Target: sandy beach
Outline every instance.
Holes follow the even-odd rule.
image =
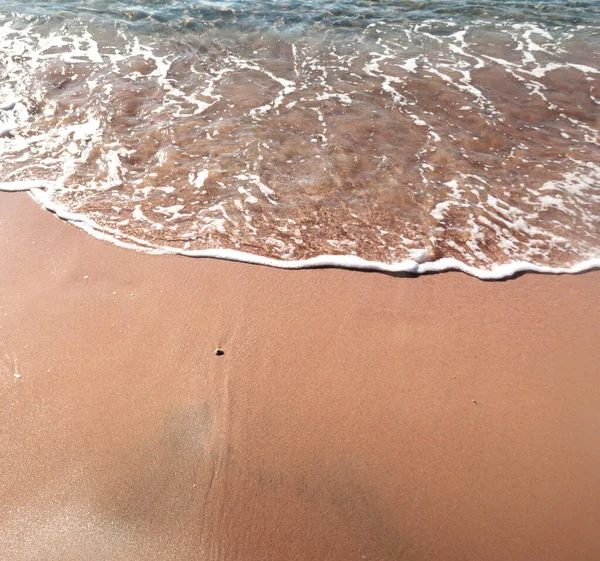
[[[485,282],[457,273],[410,277],[332,269],[290,271],[216,260],[140,254],[99,241],[41,209],[25,194],[0,195],[0,547],[4,561],[154,560],[203,561],[333,561],[370,560],[595,561],[600,558],[600,272],[563,276],[527,274],[504,282]]]

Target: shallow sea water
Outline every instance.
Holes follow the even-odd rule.
[[[193,0],[117,2],[116,1],[3,2],[0,13],[0,190],[27,190],[47,208],[102,238],[140,250],[218,256],[293,267],[314,264],[367,266],[415,272],[459,267],[479,276],[502,276],[519,269],[574,270],[600,265],[600,7],[596,1],[417,2],[413,1],[209,1]]]

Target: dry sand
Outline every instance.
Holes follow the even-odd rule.
[[[0,554],[3,561],[156,560],[198,561],[507,560],[600,560],[600,272],[574,276],[525,275],[507,282],[487,283],[456,273],[413,278],[340,270],[286,271],[230,262],[137,254],[99,241],[41,210],[24,194],[2,194],[0,208]]]

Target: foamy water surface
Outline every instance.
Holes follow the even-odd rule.
[[[194,0],[121,2],[85,1],[7,2],[0,9],[0,190],[29,190],[42,205],[97,236],[138,250],[217,256],[287,267],[336,265],[419,272],[457,268],[482,277],[501,277],[518,270],[577,271],[600,265],[600,11],[596,2],[369,2],[362,0],[331,2],[226,2]]]

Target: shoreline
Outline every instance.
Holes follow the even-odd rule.
[[[334,268],[287,270],[221,260],[194,260],[132,252],[93,238],[44,211],[25,193],[1,194],[0,214],[0,389],[0,543],[11,561],[82,559],[242,561],[277,560],[503,560],[594,561],[599,557],[600,451],[600,346],[600,270],[578,275],[525,275],[493,284],[456,272],[407,278]]]
[[[419,275],[458,271],[483,281],[498,280],[506,280],[525,273],[554,274],[579,274],[600,269],[600,256],[581,261],[569,267],[552,267],[525,261],[518,261],[494,266],[490,269],[479,269],[454,258],[443,258],[432,261],[424,261],[428,250],[413,250],[419,254],[415,260],[411,259],[396,263],[385,263],[366,260],[360,257],[351,255],[322,255],[302,260],[282,260],[237,250],[225,249],[188,250],[179,248],[150,245],[145,241],[101,228],[94,222],[84,215],[70,212],[51,202],[44,196],[40,197],[37,193],[44,188],[43,184],[16,182],[12,189],[9,183],[0,183],[0,193],[26,192],[41,208],[73,226],[77,227],[98,240],[110,243],[120,248],[153,255],[176,255],[195,258],[210,258],[291,270],[323,268],[336,268],[359,271],[390,273],[405,273],[409,275]]]

